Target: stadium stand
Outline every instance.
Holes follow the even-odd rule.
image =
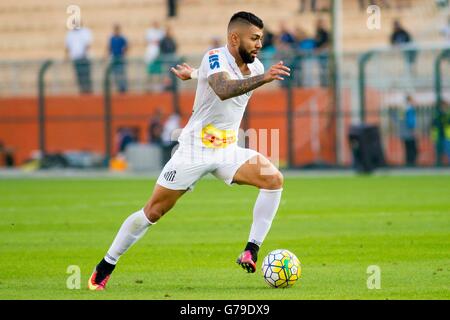
[[[113,95],[113,116],[119,119],[113,126],[113,132],[120,125],[131,125],[140,127],[140,140],[144,142],[147,120],[153,110],[163,105],[168,113],[174,100],[164,87],[167,83],[167,72],[158,74],[152,83],[162,86],[160,90],[147,90],[148,72],[143,60],[146,49],[145,33],[154,21],[159,21],[162,27],[171,26],[177,43],[177,53],[195,66],[214,38],[224,43],[226,24],[236,9],[251,11],[263,18],[267,28],[276,34],[280,31],[280,23],[284,22],[293,32],[298,26],[313,36],[317,20],[322,17],[329,30],[331,26],[329,8],[323,6],[326,0],[318,1],[318,12],[307,10],[300,13],[298,0],[178,0],[177,17],[167,19],[166,0],[78,0],[83,24],[92,31],[93,41],[90,53],[92,60],[91,74],[94,88],[92,96],[80,97],[72,65],[69,60],[64,60],[64,42],[67,30],[66,23],[71,13],[66,10],[73,2],[66,0],[0,2],[0,95],[3,106],[0,117],[5,119],[2,133],[9,144],[22,143],[9,128],[16,125],[10,120],[24,116],[22,126],[33,136],[36,130],[37,75],[45,59],[53,59],[53,64],[46,74],[47,115],[57,123],[47,129],[52,133],[48,147],[55,150],[66,145],[68,138],[75,142],[72,148],[102,151],[104,142],[97,134],[103,130],[104,81],[107,64],[106,49],[113,25],[119,22],[129,42],[127,69],[130,91],[124,96]],[[388,163],[402,164],[403,154],[388,114],[388,110],[402,106],[405,94],[413,92],[418,105],[424,110],[420,126],[423,137],[419,144],[422,151],[419,163],[427,165],[433,164],[433,143],[430,139],[430,120],[435,96],[434,87],[434,63],[442,48],[428,46],[443,45],[445,39],[439,32],[446,23],[450,12],[448,6],[441,7],[431,0],[388,1],[402,6],[381,7],[381,30],[369,30],[366,26],[368,13],[360,8],[359,1],[344,0],[342,4],[342,31],[341,105],[345,116],[339,136],[346,137],[348,127],[359,117],[358,58],[369,49],[384,47],[386,51],[376,51],[367,66],[366,91],[368,119],[381,124],[381,137],[386,147],[391,149],[386,156]],[[326,87],[319,88],[317,62],[313,61],[312,83],[297,87],[292,100],[294,116],[293,122],[295,142],[281,145],[280,158],[286,162],[289,147],[293,149],[294,158],[291,164],[301,166],[318,160],[330,163],[335,161],[334,144],[336,130],[333,118],[335,101],[332,92]],[[275,82],[257,92],[248,109],[249,118],[244,126],[259,128],[282,128],[279,139],[286,142],[286,95]],[[410,33],[415,43],[421,46],[414,73],[407,73],[402,52],[389,49],[393,22],[398,19]],[[190,112],[196,82],[178,83],[182,93],[178,99],[185,121]],[[36,140],[16,149],[19,163],[29,156],[29,150],[37,149]],[[340,148],[344,150],[340,164],[351,165],[351,155],[346,141],[340,139]],[[447,63],[443,68],[443,87],[448,88],[450,83]],[[86,118],[93,125],[89,132],[84,125]],[[448,89],[443,92],[444,99],[449,100]],[[67,131],[69,118],[73,126]],[[93,141],[93,134],[99,139]]]
[[[166,19],[167,12],[165,0],[100,0],[96,1],[80,0],[76,3],[81,9],[81,15],[85,25],[93,31],[94,39],[92,55],[99,58],[104,55],[106,43],[113,23],[118,22],[123,26],[123,32],[130,40],[130,56],[143,56],[145,49],[144,33],[152,21],[158,20],[175,26],[175,38],[179,41],[179,54],[190,54],[204,52],[212,37],[218,36],[225,40],[224,27],[238,4],[240,9],[253,11],[262,17],[270,29],[276,32],[280,21],[285,21],[293,28],[299,25],[309,32],[313,32],[314,22],[318,16],[328,17],[325,11],[315,13],[307,11],[299,13],[299,1],[265,0],[183,0],[179,1],[178,15],[170,20]],[[67,7],[73,3],[67,0],[56,1],[50,0],[35,1],[24,0],[15,2],[7,1],[0,2],[0,58],[5,59],[31,59],[62,58],[64,54],[64,38],[66,31]],[[347,50],[364,50],[382,44],[387,44],[393,20],[399,18],[407,28],[412,29],[413,37],[419,42],[433,42],[439,40],[438,28],[446,21],[447,11],[441,9],[431,0],[414,0],[411,7],[401,9],[391,8],[382,8],[382,29],[371,33],[364,27],[368,14],[360,9],[357,1],[343,1],[343,47]]]

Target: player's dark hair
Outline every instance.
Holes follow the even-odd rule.
[[[264,25],[262,20],[258,17],[252,13],[243,11],[242,11],[235,13],[231,18],[228,25],[228,29],[233,23],[238,22],[249,24],[253,25],[261,29],[263,29]]]

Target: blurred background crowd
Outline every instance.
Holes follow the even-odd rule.
[[[448,165],[450,157],[449,103],[450,99],[450,13],[448,0],[341,0],[210,0],[109,0],[72,2],[48,0],[38,2],[24,0],[17,3],[5,2],[0,3],[0,124],[0,165],[18,166],[33,158],[52,153],[73,150],[100,154],[108,160],[120,154],[129,162],[126,155],[127,146],[145,143],[160,148],[157,163],[165,164],[175,144],[173,132],[182,127],[189,117],[196,82],[176,82],[168,71],[172,65],[185,61],[196,67],[205,51],[226,44],[226,26],[232,13],[243,10],[252,11],[263,19],[265,24],[263,46],[259,57],[266,68],[281,59],[293,69],[292,77],[287,81],[272,84],[256,95],[248,109],[242,128],[277,129],[281,131],[280,164],[290,167],[347,167],[355,165],[356,144],[349,139],[350,127],[356,124],[371,124],[377,126],[385,164],[393,166],[423,166]],[[37,138],[32,143],[19,138],[21,129]],[[372,18],[379,18],[379,26],[373,29],[367,23]]]

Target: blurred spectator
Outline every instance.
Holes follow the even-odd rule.
[[[266,69],[270,68],[272,64],[274,55],[275,55],[276,51],[275,44],[274,46],[274,41],[275,35],[266,27],[264,28],[263,41],[261,52],[260,59]]]
[[[179,114],[175,112],[170,115],[164,124],[163,131],[161,136],[162,140],[162,145],[163,155],[162,159],[164,165],[171,159],[172,151],[178,143],[177,139],[178,139],[179,132],[177,132],[181,127],[181,118]]]
[[[108,50],[111,58],[112,70],[113,75],[119,92],[123,93],[127,91],[126,66],[125,56],[127,52],[128,48],[128,44],[127,40],[121,33],[121,29],[119,24],[115,24],[113,28],[113,34],[110,39],[109,44]]]
[[[13,154],[13,150],[10,148],[5,146],[3,142],[4,141],[0,141],[0,167],[4,166],[7,167],[13,167],[15,164],[14,156]]]
[[[132,128],[124,127],[120,127],[118,130],[117,134],[118,152],[120,153],[124,153],[128,145],[132,143],[137,141],[137,138],[136,133]]]
[[[298,69],[295,73],[295,78],[297,78],[297,85],[302,86],[313,86],[314,51],[316,46],[315,39],[307,34],[305,30],[301,27],[297,27],[296,30],[295,35],[297,43],[297,51],[299,54],[299,60],[297,65]]]
[[[329,58],[330,40],[329,33],[325,27],[325,23],[323,19],[319,19],[316,25],[315,46],[316,44],[315,52],[318,58],[320,73],[319,77],[320,79],[320,86],[324,87],[328,86],[328,64]]]
[[[417,157],[417,153],[416,132],[415,134],[416,126],[416,112],[413,103],[412,97],[408,95],[406,99],[406,104],[403,110],[400,111],[399,128],[400,137],[403,141],[405,153],[405,162],[407,166],[415,166]]]
[[[68,57],[72,60],[76,75],[80,93],[85,94],[92,92],[92,86],[90,70],[90,63],[88,53],[92,40],[92,35],[90,29],[83,27],[80,22],[79,26],[67,32],[65,41],[66,51],[66,57]]]
[[[399,20],[395,20],[393,24],[393,32],[391,35],[391,44],[394,45],[402,45],[406,43],[410,43],[412,40],[411,36],[402,26]]]
[[[331,6],[331,0],[300,0],[299,12],[301,13],[305,12],[308,3],[309,3],[309,7],[311,12],[324,11],[329,11]]]
[[[284,21],[283,20],[280,24],[280,28],[279,35],[281,42],[288,44],[291,46],[294,46],[295,42],[295,38],[291,31],[289,29]]]
[[[445,43],[450,45],[450,14],[447,18],[447,22],[446,24],[440,31],[444,39]]]
[[[165,32],[160,26],[159,22],[154,21],[149,29],[147,29],[145,38],[147,42],[147,46],[144,58],[147,65],[147,88],[151,91],[162,91],[163,86],[159,77],[161,73],[161,62],[159,58],[160,52],[160,41],[165,36]]]
[[[309,2],[310,6],[310,10],[313,12],[316,12],[317,8],[317,0],[300,0],[300,4],[299,11],[301,13],[305,12],[307,6],[307,2]]]
[[[296,29],[296,33],[297,49],[302,53],[307,53],[309,54],[314,53],[314,49],[316,48],[316,42],[314,38],[308,35],[306,31],[299,27]]]
[[[412,43],[412,38],[410,34],[401,26],[400,20],[395,20],[393,26],[393,33],[391,34],[390,41],[394,47],[403,48],[407,45]],[[407,64],[408,70],[409,72],[413,71],[414,64],[416,59],[417,52],[414,50],[408,50],[404,52],[405,60]]]
[[[447,164],[450,164],[450,105],[446,104],[443,102],[441,107],[438,107],[434,116],[432,124],[432,128],[431,137],[435,144],[436,164],[437,166],[441,166],[443,163],[442,159],[445,154],[447,160]]]
[[[450,105],[446,103],[444,110],[445,121],[444,126],[444,130],[445,142],[444,151],[446,155],[447,159],[447,165],[450,165]]]
[[[274,35],[267,26],[264,28],[263,39],[263,46],[261,50],[264,50],[274,46]]]
[[[145,37],[147,44],[147,46],[144,59],[147,64],[148,65],[152,64],[158,56],[160,52],[160,42],[164,35],[164,30],[160,26],[159,22],[154,21],[149,29],[147,29]]]
[[[171,55],[175,54],[177,49],[177,45],[175,40],[173,36],[172,29],[169,25],[166,29],[164,36],[161,40],[160,43],[160,54],[163,55]]]
[[[148,135],[149,143],[157,145],[161,145],[162,143],[162,133],[163,129],[162,120],[162,113],[161,108],[157,108],[154,114],[150,120],[149,126],[148,129]]]
[[[391,35],[391,44],[394,45],[400,45],[411,42],[411,37],[409,33],[402,27],[400,22],[399,20],[395,20],[393,26],[393,32]]]
[[[449,0],[435,0],[436,6],[440,9],[447,9],[449,5]]]
[[[275,53],[273,57],[273,61],[283,61],[285,65],[292,69],[296,68],[295,67],[295,57],[296,55],[293,47],[289,44],[283,41],[282,41],[280,36],[276,36],[275,39]],[[295,80],[288,78],[284,81],[280,81],[280,86],[284,88],[288,87],[290,83]]]
[[[161,67],[164,74],[163,85],[164,83],[165,90],[169,90],[172,88],[172,84],[171,80],[166,71],[168,71],[171,65],[176,64],[177,60],[176,52],[177,50],[177,45],[172,33],[172,30],[170,26],[168,26],[165,32],[165,36],[161,39],[160,44],[160,54],[159,58],[161,62]]]
[[[167,0],[167,4],[168,16],[169,18],[176,17],[177,13],[177,0]]]

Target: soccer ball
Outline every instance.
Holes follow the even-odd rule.
[[[283,288],[290,287],[295,284],[300,277],[301,273],[301,266],[300,262],[296,256],[291,252],[285,249],[278,249],[271,252],[264,258],[262,266],[262,270],[263,276],[267,284],[272,287],[277,288]]]

